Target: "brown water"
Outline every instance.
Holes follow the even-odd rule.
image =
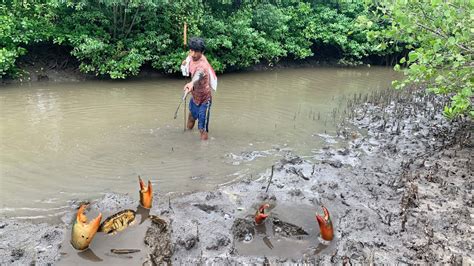
[[[107,192],[129,193],[138,199],[137,175],[152,179],[155,190],[161,195],[165,193],[212,189],[216,186],[236,179],[258,174],[290,150],[300,155],[311,155],[312,150],[320,148],[325,142],[319,134],[335,132],[331,112],[336,108],[343,107],[347,98],[359,93],[387,87],[399,75],[387,68],[323,68],[289,69],[264,72],[225,74],[219,77],[219,87],[211,109],[210,140],[202,143],[196,130],[183,132],[183,108],[175,121],[173,116],[182,94],[184,79],[159,78],[151,80],[127,81],[89,81],[63,84],[43,83],[4,86],[0,88],[0,216],[31,219],[54,219],[68,210],[66,201],[74,199],[94,199]]]

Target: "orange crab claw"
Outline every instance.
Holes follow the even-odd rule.
[[[81,250],[87,249],[92,240],[97,232],[99,228],[102,216],[101,212],[95,219],[87,223],[87,216],[84,215],[84,212],[87,205],[83,204],[80,207],[77,213],[76,219],[72,227],[71,238],[71,242],[72,246],[76,249]]]
[[[321,206],[323,210],[324,214],[324,217],[316,213],[316,218],[320,228],[321,238],[327,241],[331,241],[334,237],[333,225],[332,224],[328,210],[323,206]]]
[[[153,194],[152,185],[151,181],[148,181],[148,186],[146,187],[140,176],[138,176],[139,180],[140,188],[140,203],[144,208],[149,209],[152,207]]]
[[[262,204],[257,211],[255,215],[255,223],[258,225],[262,224],[264,221],[268,216],[268,214],[265,214],[265,209],[269,208],[271,206],[268,204]]]

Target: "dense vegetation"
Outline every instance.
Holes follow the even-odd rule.
[[[431,1],[425,0],[420,1],[396,2],[379,6],[379,21],[391,21],[391,26],[375,34],[392,40],[406,43],[407,48],[411,50],[407,57],[402,59],[394,68],[401,70],[400,64],[408,66],[402,69],[407,77],[404,81],[395,83],[397,88],[402,88],[409,84],[423,83],[429,91],[439,94],[452,94],[450,106],[446,106],[444,112],[447,117],[452,118],[464,113],[474,117],[472,102],[474,78],[473,74],[474,62],[474,17],[472,1]]]
[[[260,63],[273,64],[283,58],[297,59],[326,57],[324,52],[329,50],[337,58],[345,62],[357,63],[370,56],[396,58],[410,50],[408,56],[400,61],[408,77],[400,86],[415,82],[425,83],[434,93],[454,93],[452,105],[446,108],[445,113],[451,117],[464,113],[472,114],[472,33],[472,3],[458,4],[439,1],[411,1],[379,3],[356,1],[352,2],[288,0],[271,1],[231,0],[44,0],[40,1],[4,1],[0,8],[0,77],[14,77],[20,73],[16,61],[28,52],[30,46],[39,43],[68,47],[72,56],[78,60],[80,71],[117,79],[137,75],[144,65],[150,65],[157,70],[169,73],[178,72],[180,63],[187,52],[183,44],[183,26],[186,21],[188,28],[188,36],[198,35],[205,37],[208,48],[206,54],[217,71],[245,68]]]

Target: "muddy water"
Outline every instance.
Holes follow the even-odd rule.
[[[152,179],[155,190],[160,193],[206,190],[241,177],[254,176],[289,149],[303,156],[324,144],[324,140],[317,134],[334,133],[331,113],[334,108],[343,106],[347,98],[359,93],[386,87],[399,76],[388,68],[361,67],[348,69],[336,68],[287,69],[264,72],[228,74],[220,76],[218,91],[214,95],[214,101],[211,109],[210,140],[202,143],[196,130],[183,132],[183,108],[175,121],[173,115],[181,96],[185,80],[164,78],[123,82],[95,81],[61,84],[43,83],[2,86],[0,92],[0,215],[18,218],[55,219],[68,210],[66,201],[76,199],[94,199],[107,192],[129,193],[138,199],[137,175]]]
[[[319,228],[315,219],[314,206],[292,203],[294,204],[287,204],[279,205],[270,211],[272,216],[284,221],[296,224],[304,230],[308,235],[295,236],[291,237],[284,237],[277,233],[277,229],[273,226],[272,222],[267,220],[264,224],[256,226],[256,235],[252,237],[249,241],[237,241],[235,246],[239,255],[254,256],[267,256],[291,258],[301,258],[304,254],[315,255],[328,250],[332,250],[335,241],[329,243],[322,243],[319,240]]]

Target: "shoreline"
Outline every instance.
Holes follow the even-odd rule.
[[[0,83],[2,85],[33,83],[39,82],[42,83],[52,83],[75,82],[99,80],[119,81],[129,81],[162,77],[166,77],[172,79],[183,78],[180,73],[169,74],[163,73],[148,66],[144,66],[138,75],[129,77],[125,79],[113,79],[106,77],[101,77],[90,74],[81,73],[76,66],[70,66],[62,69],[50,68],[47,63],[33,62],[34,63],[22,64],[21,70],[25,73],[23,76],[15,79],[2,79]],[[329,67],[336,67],[334,68],[346,67],[350,68],[364,66],[370,67],[372,65],[367,63],[353,64],[335,59],[324,59],[310,58],[302,60],[282,60],[274,64],[262,62],[250,67],[242,69],[232,69],[220,74],[254,72],[268,71],[293,68],[293,69],[304,68]],[[389,67],[385,65],[375,65],[373,66]]]
[[[473,207],[472,192],[474,165],[468,160],[472,153],[472,120],[447,121],[439,112],[448,98],[430,95],[415,89],[404,91],[384,91],[365,96],[356,96],[348,102],[349,118],[339,128],[337,136],[329,136],[333,140],[349,140],[347,147],[337,148],[330,143],[313,156],[315,163],[305,160],[290,152],[281,160],[275,163],[272,177],[270,168],[256,180],[247,179],[219,187],[214,191],[188,193],[171,200],[155,194],[154,204],[149,214],[158,216],[167,222],[165,230],[151,220],[131,227],[110,238],[104,237],[95,239],[90,249],[105,263],[139,261],[145,265],[165,263],[217,263],[221,264],[250,263],[377,263],[390,264],[435,263],[472,264],[473,237],[471,233]],[[60,225],[38,224],[0,218],[0,264],[28,264],[33,261],[40,264],[85,263],[78,253],[66,245],[77,203],[72,205],[70,213],[64,216]],[[97,212],[113,213],[125,209],[136,209],[138,203],[127,195],[109,194],[94,201],[86,214],[91,220]],[[335,238],[328,246],[318,240],[319,229],[314,217],[315,212],[321,213],[321,204],[327,207],[333,218]],[[130,238],[142,238],[141,254],[131,258],[120,256],[113,257],[97,251],[113,245],[130,248]],[[254,228],[251,217],[263,202],[271,204],[270,217],[263,227]],[[296,256],[279,256],[286,246],[298,246]],[[308,235],[300,236],[291,228],[303,229]],[[143,229],[143,238],[133,233],[135,229]],[[265,236],[274,248],[269,247]]]

